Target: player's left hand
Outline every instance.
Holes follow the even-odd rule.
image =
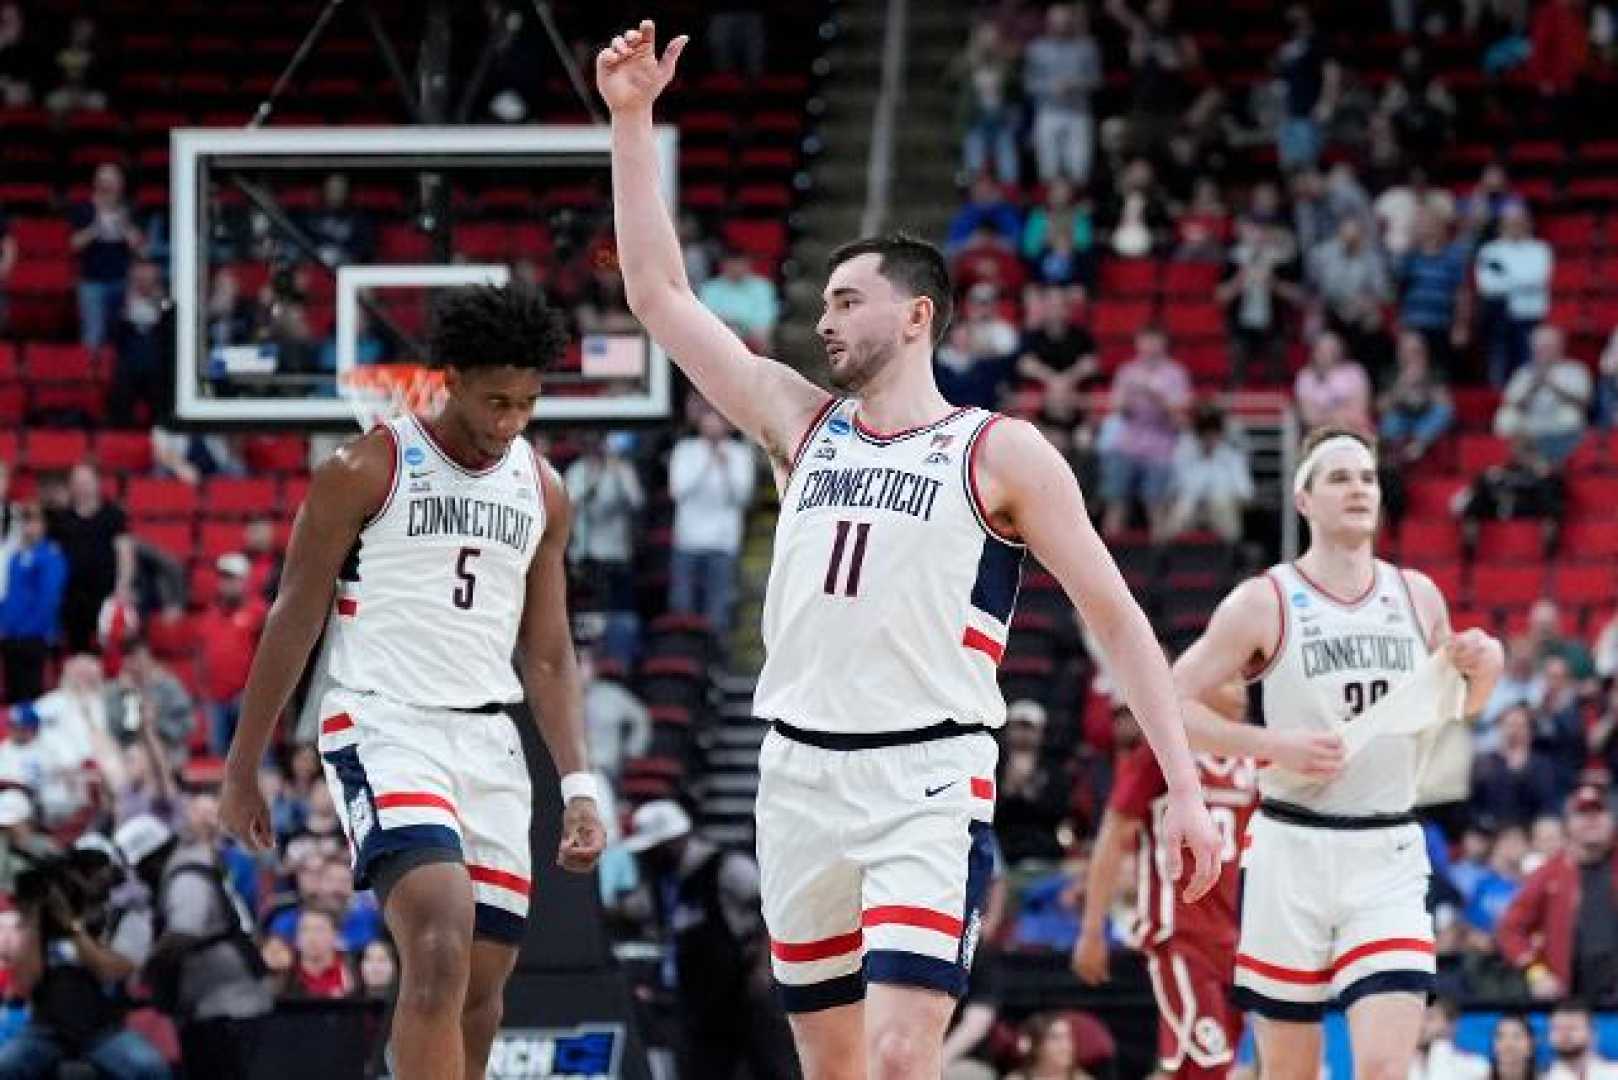
[[[1209,892],[1218,880],[1222,866],[1222,839],[1205,805],[1202,791],[1199,785],[1188,789],[1174,789],[1170,791],[1162,825],[1163,846],[1167,857],[1167,874],[1170,881],[1179,881],[1183,867],[1183,848],[1189,848],[1193,861],[1193,869],[1183,895],[1187,903],[1196,902]]]
[[[564,870],[576,873],[584,873],[593,869],[605,845],[605,832],[596,802],[590,798],[576,797],[565,805],[557,861]]]
[[[1468,678],[1498,674],[1503,669],[1504,661],[1503,649],[1498,639],[1475,627],[1453,636],[1447,644],[1450,659],[1459,673]]]

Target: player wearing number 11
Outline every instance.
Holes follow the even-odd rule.
[[[833,255],[819,325],[835,396],[780,363],[754,355],[691,291],[670,216],[658,192],[651,106],[672,77],[686,38],[676,38],[658,58],[649,21],[615,39],[597,60],[597,83],[612,113],[612,160],[617,240],[630,308],[711,403],[767,451],[782,497],[763,625],[767,655],[754,710],[774,725],[761,753],[757,819],[762,898],[775,972],[808,1080],[938,1077],[943,1034],[970,963],[988,871],[996,742],[1006,711],[995,680],[1026,550],[1058,578],[1100,643],[1168,778],[1163,837],[1177,878],[1184,845],[1195,855],[1189,895],[1204,893],[1219,874],[1219,837],[1205,807],[1165,662],[1149,625],[1090,523],[1076,480],[1059,454],[1027,423],[948,405],[932,379],[932,352],[949,323],[953,286],[935,248],[904,236],[854,242]]]
[[[565,605],[569,505],[558,475],[520,437],[531,418],[543,370],[560,358],[567,342],[561,316],[533,290],[515,286],[458,288],[437,305],[430,358],[445,369],[446,401],[436,417],[395,416],[342,447],[318,469],[294,526],[284,576],[251,669],[239,728],[230,748],[221,811],[225,826],[254,850],[275,841],[257,775],[273,728],[324,627],[330,688],[319,700],[319,752],[352,854],[356,887],[374,887],[401,958],[401,981],[390,1041],[393,1075],[404,1080],[480,1078],[500,1022],[503,990],[525,933],[531,878],[529,832],[532,798],[519,736],[507,710],[526,694],[562,781],[563,821],[558,863],[576,873],[592,867],[605,840],[583,747],[580,687]]]

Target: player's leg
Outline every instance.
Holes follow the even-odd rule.
[[[504,988],[514,967],[518,954],[518,947],[484,938],[475,938],[472,944],[467,996],[462,1011],[462,1039],[465,1052],[465,1080],[479,1080],[483,1077],[494,1038],[498,1033],[503,1015]]]
[[[880,750],[859,762],[851,777],[866,792],[869,811],[851,854],[866,868],[861,910],[866,940],[865,974],[867,979],[866,1050],[871,1077],[880,1080],[930,1080],[940,1075],[943,1039],[957,1000],[964,992],[994,863],[991,817],[996,746],[988,737],[965,737]]]
[[[864,1013],[865,982],[861,973],[860,878],[858,867],[844,857],[844,823],[856,808],[846,805],[838,762],[849,755],[808,746],[771,732],[760,752],[760,784],[755,809],[761,897],[778,995],[789,1019],[805,1080],[865,1080]]]
[[[1411,993],[1391,993],[1363,997],[1349,1006],[1347,1012],[1356,1080],[1404,1080],[1409,1074],[1410,1064],[1416,1054],[1425,1006],[1425,996]]]
[[[1413,824],[1398,828],[1373,830],[1353,835],[1343,854],[1356,871],[1342,878],[1346,917],[1339,929],[1333,962],[1333,989],[1348,1012],[1357,1078],[1406,1077],[1418,1043],[1425,996],[1435,985],[1434,925],[1425,905],[1429,867],[1421,826]]]
[[[456,862],[435,862],[411,868],[387,890],[383,917],[400,954],[400,980],[390,1039],[395,1077],[399,1080],[462,1080],[465,1075],[462,1018],[470,970],[474,910],[471,883],[464,866]]]
[[[474,930],[468,990],[461,1015],[466,1080],[481,1080],[503,1015],[504,990],[526,933],[531,886],[530,832],[532,791],[520,737],[511,718],[502,714],[463,717],[453,735],[457,760],[477,763],[477,767],[457,773],[457,798],[461,811],[466,866],[474,898]]]
[[[1331,914],[1335,902],[1330,893],[1330,837],[1325,831],[1278,823],[1260,812],[1251,823],[1242,862],[1241,925],[1234,979],[1233,1003],[1253,1016],[1261,1073],[1265,1080],[1318,1080],[1322,1045],[1320,1023],[1330,998]]]
[[[1192,1080],[1223,1080],[1230,1074],[1241,1035],[1240,1014],[1229,1003],[1225,988],[1230,967],[1228,954],[1223,965],[1208,959],[1196,943],[1177,939],[1147,952],[1147,970],[1159,1016],[1159,1068],[1165,1074]]]

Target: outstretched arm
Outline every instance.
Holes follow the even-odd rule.
[[[740,429],[764,447],[779,470],[788,463],[799,438],[829,396],[786,365],[752,354],[742,340],[700,302],[691,290],[673,222],[658,187],[659,171],[651,106],[672,78],[688,39],[683,35],[671,41],[660,60],[655,53],[654,25],[649,20],[619,36],[599,54],[596,67],[598,88],[611,110],[614,217],[619,259],[630,309],[709,401]]]
[[[1111,556],[1091,524],[1078,483],[1064,460],[1034,427],[1020,420],[998,421],[979,438],[975,476],[993,525],[1021,537],[1039,562],[1058,579],[1106,654],[1107,670],[1121,688],[1163,770],[1169,789],[1169,808],[1163,825],[1170,880],[1178,880],[1182,843],[1192,848],[1196,866],[1186,897],[1194,901],[1212,887],[1220,871],[1220,840],[1206,809],[1164,653]]]

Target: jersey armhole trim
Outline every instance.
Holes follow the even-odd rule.
[[[1420,610],[1415,601],[1409,582],[1404,569],[1390,564],[1390,568],[1397,577],[1409,608],[1412,620],[1418,632],[1421,637],[1429,655],[1433,654],[1434,646],[1431,633],[1422,618]]]
[[[787,475],[790,477],[797,469],[805,452],[816,434],[826,421],[828,417],[845,399],[830,396],[814,416],[800,438],[788,463]]]
[[[401,450],[399,437],[391,424],[382,424],[381,429],[388,435],[393,451],[388,493],[382,505],[362,522],[361,530],[368,528],[381,518],[391,506],[397,492],[401,470]]]
[[[546,506],[546,490],[544,460],[537,448],[530,442],[528,446],[531,458],[538,499],[539,531],[538,535],[543,538],[548,521],[548,514]]]
[[[965,456],[964,469],[968,502],[979,524],[990,538],[1009,546],[1020,549],[1025,548],[1025,543],[1002,534],[993,524],[987,508],[982,501],[976,480],[976,460],[979,446],[991,427],[1006,418],[1002,413],[989,413],[972,433]]]
[[[1274,648],[1268,660],[1255,672],[1246,678],[1245,682],[1249,684],[1262,682],[1275,668],[1283,654],[1287,642],[1289,631],[1287,611],[1284,595],[1280,584],[1273,572],[1265,572],[1264,577],[1274,591],[1278,607],[1280,626]]]

